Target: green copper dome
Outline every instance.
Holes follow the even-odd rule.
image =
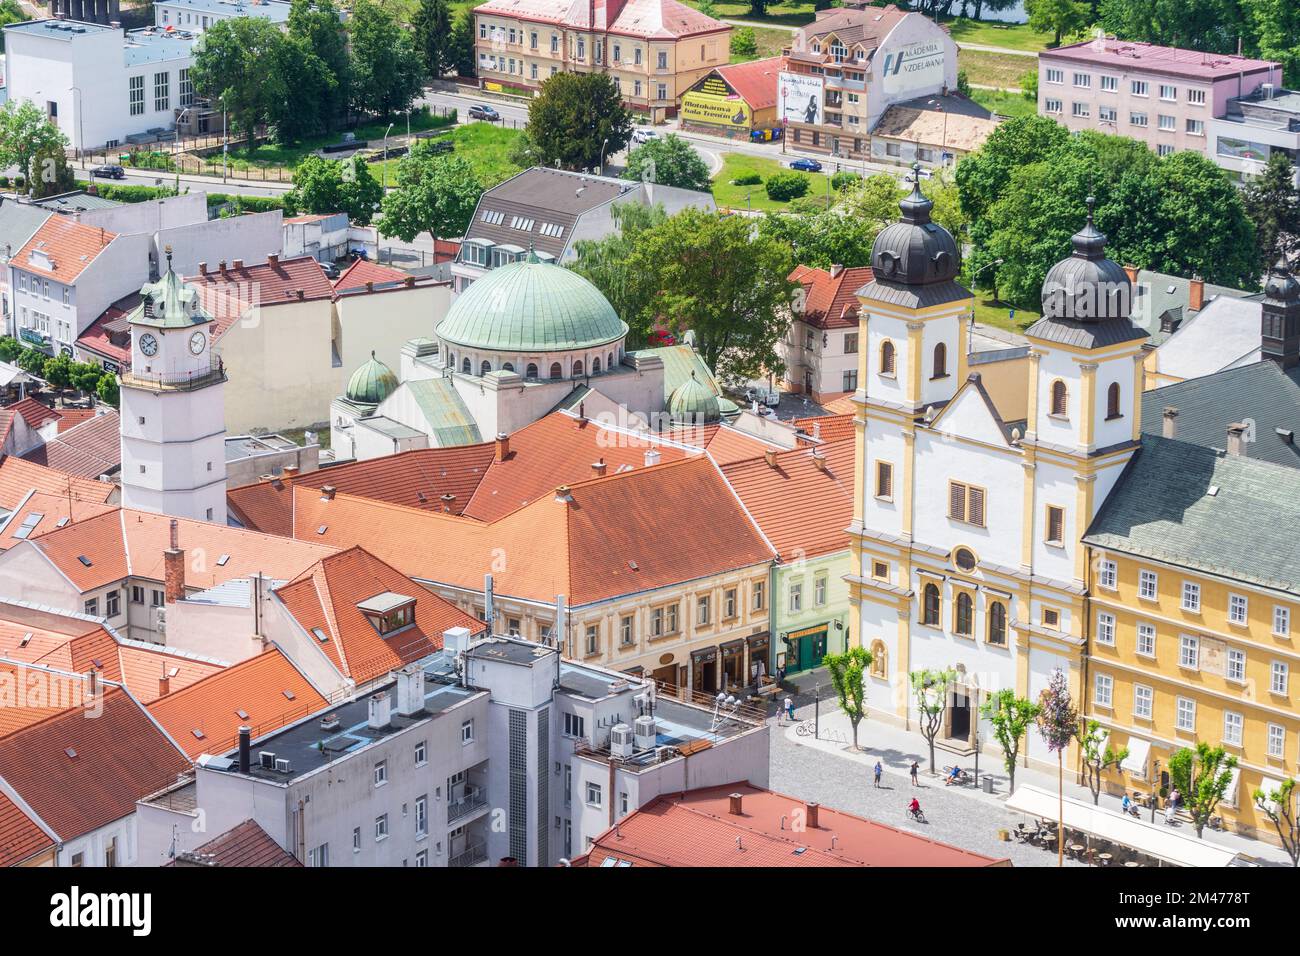
[[[168,261],[167,270],[156,283],[147,283],[140,289],[141,303],[127,318],[128,323],[166,329],[182,329],[212,321],[212,316],[203,308],[198,291],[194,286],[185,284],[172,268],[171,261],[172,255],[170,245],[166,252]]]
[[[370,360],[356,370],[350,377],[345,394],[346,399],[357,404],[377,405],[384,401],[399,385],[399,380],[390,368],[375,358],[375,353],[372,351]]]
[[[446,344],[487,352],[537,353],[566,351],[602,346],[623,340],[629,329],[601,293],[586,279],[567,268],[538,261],[531,253],[528,259],[494,268],[459,294],[435,333]]]
[[[677,388],[670,397],[668,410],[673,423],[698,424],[718,423],[721,419],[721,408],[718,398],[709,387],[700,381],[692,372],[691,377]]]

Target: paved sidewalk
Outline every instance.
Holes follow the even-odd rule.
[[[921,765],[921,781],[941,794],[985,808],[985,814],[995,807],[1013,823],[1023,821],[1022,815],[1002,807],[1009,794],[1009,781],[999,757],[987,752],[980,755],[979,772],[981,786],[985,777],[993,778],[994,794],[987,794],[973,785],[945,787],[939,777],[929,777],[928,745],[922,735],[866,718],[859,725],[860,754],[848,750],[852,740],[851,724],[832,701],[822,700],[818,739],[797,735],[796,726],[782,719],[773,737],[781,737],[787,744],[828,755],[844,763],[846,777],[870,788],[870,770],[879,758],[888,777],[906,791],[911,762],[916,759]],[[1203,841],[1248,855],[1267,865],[1290,866],[1290,860],[1282,850],[1265,842],[1206,828]],[[1016,785],[1031,784],[1054,792],[1057,787],[1056,773],[1020,766],[1016,773]],[[940,775],[944,766],[956,763],[972,775],[976,764],[973,755],[961,756],[936,748],[935,761]],[[1066,781],[1065,795],[1086,801],[1093,799],[1089,788]],[[1120,798],[1102,793],[1100,806],[1118,811]],[[813,718],[813,705],[795,706],[800,720]],[[1191,824],[1181,823],[1177,829],[1185,835],[1195,837]],[[1142,819],[1150,819],[1147,810]]]

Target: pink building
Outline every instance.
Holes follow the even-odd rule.
[[[1053,118],[1072,130],[1095,129],[1144,141],[1161,155],[1184,149],[1207,153],[1211,119],[1225,115],[1229,99],[1246,95],[1267,83],[1282,86],[1282,64],[1268,61],[1105,38],[1075,44],[1039,54],[1039,114]]]

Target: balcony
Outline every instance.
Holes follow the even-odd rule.
[[[487,806],[487,797],[484,788],[479,786],[470,785],[465,787],[463,791],[449,800],[447,811],[447,819],[449,825],[472,814],[476,811]]]
[[[184,391],[195,390],[225,381],[226,377],[222,361],[219,359],[206,368],[186,373],[139,373],[132,371],[122,376],[121,384],[125,387],[158,391]]]
[[[487,858],[486,845],[484,841],[477,841],[469,844],[466,849],[451,856],[448,861],[448,867],[471,867],[485,862]]]

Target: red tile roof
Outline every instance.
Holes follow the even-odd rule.
[[[913,834],[879,822],[823,806],[817,808],[818,826],[795,830],[788,823],[793,808],[804,808],[804,800],[741,783],[660,796],[626,817],[595,840],[586,861],[586,866],[615,865],[606,860],[624,861],[634,866],[742,868],[759,867],[986,867],[1010,863]],[[742,795],[741,815],[730,813],[730,794]]]
[[[0,866],[6,867],[18,865],[31,858],[54,847],[56,843],[43,828],[0,791]]]
[[[110,483],[76,477],[21,458],[3,455],[0,459],[0,506],[12,509],[18,507],[26,496],[33,491],[83,502],[106,502],[112,499],[116,492],[116,486]]]
[[[802,311],[798,315],[799,319],[817,328],[824,329],[852,328],[857,326],[859,304],[855,292],[872,280],[873,273],[870,267],[838,268],[834,275],[826,270],[800,265],[787,277],[802,284],[806,295]]]
[[[771,108],[777,104],[778,74],[783,69],[784,57],[779,55],[772,57],[719,67],[715,70],[739,96],[755,111]]]
[[[96,408],[62,408],[58,409],[59,418],[58,423],[58,433],[61,434],[66,431],[105,412],[104,406],[100,406]]]
[[[26,459],[69,474],[90,478],[119,471],[121,463],[119,414],[115,411],[109,411],[78,424],[25,455]]]
[[[134,812],[136,800],[174,782],[191,764],[149,718],[146,712],[122,689],[110,686],[103,689],[101,714],[90,720],[82,708],[73,708],[0,738],[0,774],[32,809],[65,843]]]
[[[567,26],[573,28],[604,30],[610,33],[650,39],[671,39],[730,30],[729,26],[675,0],[629,0],[618,8],[612,3],[591,8],[590,17],[587,4],[575,4],[568,0],[489,0],[473,8],[478,13]],[[613,23],[607,23],[607,10],[616,9]]]
[[[250,819],[191,851],[181,854],[176,861],[168,862],[165,866],[252,867],[297,867],[302,865],[298,860],[282,848],[254,821]]]
[[[367,281],[377,286],[395,282],[399,283],[404,281],[410,273],[364,259],[357,259],[334,280],[333,286],[336,291],[343,291],[365,287]]]
[[[846,530],[853,518],[854,441],[841,441],[813,448],[801,448],[776,454],[772,465],[763,457],[724,466],[723,472],[750,514],[785,562],[848,549],[849,541]],[[819,467],[815,455],[820,456],[823,467]]]
[[[222,754],[237,746],[239,727],[246,725],[252,729],[254,738],[262,737],[329,705],[279,649],[272,649],[177,690],[174,684],[168,694],[154,699],[146,707],[192,760],[203,753]]]
[[[0,678],[10,690],[0,696],[0,738],[85,702],[87,682],[84,676],[66,674],[40,667],[30,667],[23,663],[0,661]]]
[[[185,278],[185,282],[199,287],[205,303],[231,298],[237,301],[252,304],[254,299],[260,308],[298,301],[297,291],[302,290],[304,300],[333,299],[334,289],[317,260],[310,256],[300,257],[244,266],[238,269],[228,266],[224,273],[219,269],[210,269],[202,274]]]
[[[855,437],[854,421],[855,413],[846,413],[796,419],[793,423],[795,427],[810,436],[815,436],[823,443],[837,442]]]
[[[328,637],[319,645],[339,671],[361,685],[403,665],[421,659],[441,648],[443,632],[454,627],[467,627],[472,635],[485,630],[485,624],[410,580],[407,576],[358,546],[326,558],[275,592],[308,635],[318,629]],[[415,625],[383,638],[356,605],[387,592],[415,598]]]
[[[263,533],[292,537],[292,492],[289,483],[281,479],[274,479],[232,488],[227,491],[227,506],[234,518],[245,528]]]
[[[126,327],[125,318],[140,300],[137,292],[111,305],[82,332],[75,343],[80,347],[115,362],[123,370],[129,369],[131,362],[131,353],[129,331]]]
[[[102,229],[81,224],[69,216],[55,215],[48,218],[11,260],[13,266],[32,273],[53,278],[64,284],[73,283],[84,269],[116,238],[116,234]],[[47,255],[54,268],[47,268],[32,259],[32,253],[37,250]]]
[[[12,405],[8,406],[9,410],[22,416],[33,430],[38,429],[52,421],[57,421],[61,416],[59,412],[29,396]]]

